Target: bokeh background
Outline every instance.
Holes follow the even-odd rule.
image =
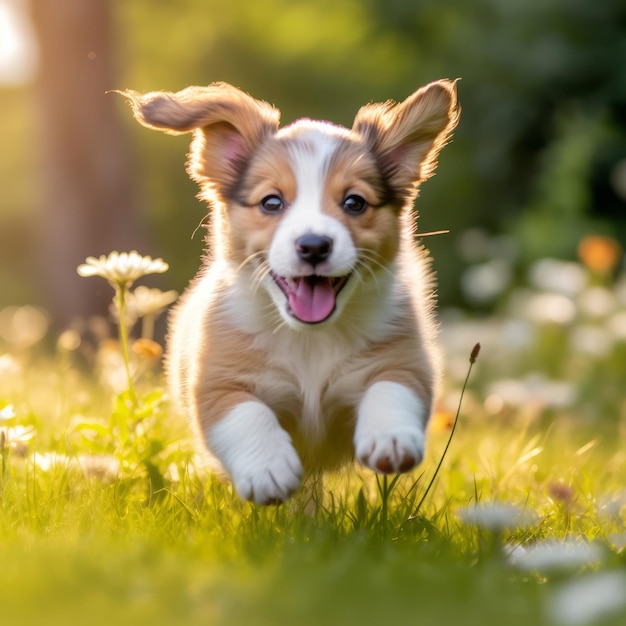
[[[161,0],[0,0],[0,310],[11,305],[33,304],[44,307],[56,327],[63,328],[74,318],[103,312],[111,297],[107,286],[87,288],[74,269],[86,256],[131,249],[165,258],[171,266],[167,287],[182,290],[196,269],[202,248],[203,229],[192,235],[206,213],[183,169],[189,137],[168,137],[139,127],[122,98],[106,91],[117,89],[173,90],[223,79],[279,106],[285,123],[302,116],[326,119],[349,126],[357,109],[368,101],[401,100],[424,83],[443,77],[458,78],[463,113],[453,142],[442,152],[438,174],[424,185],[418,203],[421,232],[449,229],[450,233],[424,239],[433,254],[442,306],[491,312],[522,282],[541,258],[577,261],[581,242],[598,233],[614,252],[609,270],[618,273],[626,238],[626,6],[622,0],[447,0],[256,0],[181,0],[174,3]]]

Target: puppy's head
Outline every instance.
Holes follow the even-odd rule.
[[[213,245],[234,264],[264,286],[285,321],[295,327],[335,320],[358,287],[377,282],[396,258],[402,236],[402,215],[411,204],[419,184],[434,173],[438,154],[458,121],[455,83],[443,79],[423,87],[401,103],[368,104],[358,112],[351,130],[324,122],[300,120],[279,130],[279,111],[225,83],[189,88],[177,93],[157,92],[142,95],[126,91],[138,120],[144,125],[171,133],[194,132],[188,163],[188,174],[201,185],[202,195],[222,218],[214,222],[218,237]]]

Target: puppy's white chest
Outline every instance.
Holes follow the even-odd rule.
[[[260,373],[256,391],[257,395],[280,413],[285,412],[291,413],[303,431],[313,434],[324,430],[324,423],[331,419],[335,410],[339,407],[353,404],[357,390],[363,384],[362,377],[350,373],[347,368],[353,352],[346,343],[319,332],[307,337],[297,337],[297,341],[278,341],[267,350],[268,360],[268,368]]]

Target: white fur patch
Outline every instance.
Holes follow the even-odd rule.
[[[393,382],[382,381],[374,384],[365,393],[359,405],[354,439],[355,453],[360,462],[378,472],[387,473],[395,473],[409,470],[423,460],[425,442],[424,425],[426,416],[424,404],[412,391],[403,385]]]
[[[300,258],[296,249],[296,240],[306,234],[314,234],[329,238],[332,242],[332,253],[315,267],[315,273],[335,277],[345,276],[354,270],[358,256],[349,230],[335,218],[323,211],[323,196],[330,163],[333,155],[346,131],[329,123],[302,120],[284,129],[283,135],[292,139],[289,145],[290,162],[296,181],[297,190],[295,198],[282,218],[269,247],[268,260],[269,266],[276,275],[286,277],[296,277],[310,274],[313,270],[310,264]],[[283,320],[290,327],[300,329],[305,325],[290,314],[285,296],[269,275],[263,282]],[[333,318],[338,317],[354,286],[350,280],[345,288],[338,295]]]
[[[297,185],[297,194],[293,204],[289,207],[278,228],[271,244],[268,258],[271,269],[281,276],[297,276],[309,274],[312,268],[296,255],[295,241],[302,235],[310,233],[328,237],[333,240],[333,251],[327,260],[319,264],[315,271],[326,275],[341,276],[350,272],[355,264],[357,257],[350,233],[346,227],[323,211],[323,196],[330,160],[339,145],[338,129],[332,125],[319,122],[305,121],[295,124],[293,130],[299,131],[290,148],[290,159]]]
[[[253,401],[238,404],[221,420],[209,430],[208,437],[209,448],[222,464],[230,476],[241,499],[263,504],[286,500],[298,487],[303,474],[302,466],[288,433],[281,428],[275,415],[264,403]]]

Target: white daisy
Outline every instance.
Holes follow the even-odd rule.
[[[129,295],[127,301],[127,305],[129,309],[136,317],[153,316],[158,316],[164,309],[175,301],[178,297],[178,292],[174,290],[164,292],[157,288],[150,288],[143,286],[137,286]]]
[[[478,504],[461,508],[457,511],[460,518],[465,524],[494,532],[500,532],[505,530],[525,528],[532,525],[536,520],[535,516],[529,511],[511,504],[494,502],[486,504]]]
[[[624,610],[626,606],[626,573],[619,571],[607,571],[577,579],[560,587],[550,596],[548,610],[553,621],[558,624],[575,626],[593,623],[603,617],[607,617]]]
[[[80,265],[77,269],[78,274],[84,277],[99,276],[106,279],[113,287],[128,288],[138,279],[148,274],[166,272],[170,266],[160,258],[154,259],[149,256],[142,256],[136,251],[119,253],[115,251],[106,256],[102,254],[99,258],[88,257],[85,264]]]
[[[11,428],[6,428],[0,429],[0,449],[5,448],[10,448],[17,454],[21,456],[25,455],[28,449],[28,442],[35,437],[35,430],[33,426],[23,427],[25,426],[16,426]]]
[[[0,410],[0,422],[5,421],[11,420],[11,419],[15,418],[16,414],[13,405],[8,405]]]
[[[509,552],[509,562],[516,567],[525,571],[537,571],[542,572],[572,570],[599,563],[603,560],[604,552],[601,546],[597,543],[589,542],[569,538],[562,541],[551,539],[540,541],[529,547],[516,546]]]

